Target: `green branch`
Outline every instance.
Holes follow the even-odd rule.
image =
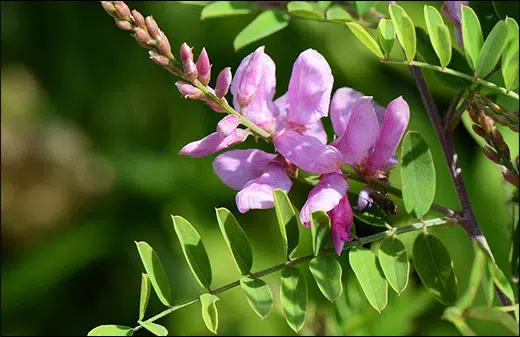
[[[353,247],[363,245],[381,240],[389,236],[402,234],[431,227],[446,225],[450,225],[452,223],[444,219],[438,218],[436,219],[428,220],[410,225],[401,227],[397,227],[372,235],[348,242],[344,245],[343,252]],[[251,274],[250,276],[254,278],[259,278],[281,270],[285,267],[289,265],[293,266],[312,259],[315,254],[309,254],[274,266]],[[200,297],[194,297],[175,306],[172,306],[158,314],[145,321],[151,323],[177,310],[198,302],[200,301]],[[211,293],[215,295],[236,287],[240,285],[240,280],[237,280],[214,290]],[[333,248],[323,249],[323,253],[335,253]],[[139,325],[132,329],[134,332],[142,328],[143,326]]]

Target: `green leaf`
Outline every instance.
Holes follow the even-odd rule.
[[[394,28],[396,32],[397,38],[399,42],[404,49],[407,61],[410,62],[414,59],[416,52],[416,37],[414,23],[405,11],[399,6],[394,4],[389,6],[389,13],[393,23]]]
[[[295,267],[286,266],[281,273],[281,302],[287,323],[297,333],[303,326],[305,319],[308,297],[307,290],[307,286],[305,278],[299,269]]]
[[[145,242],[135,242],[144,267],[152,285],[157,295],[160,300],[165,306],[169,306],[171,299],[171,295],[169,283],[164,269],[160,261],[158,256],[149,244]]]
[[[341,295],[343,290],[342,279],[342,268],[338,261],[332,255],[319,255],[311,260],[309,264],[309,268],[321,292],[329,301],[333,302]]]
[[[451,39],[450,34],[448,27],[444,23],[442,17],[436,8],[430,6],[424,5],[424,14],[428,31],[432,45],[440,61],[440,65],[444,67],[448,65],[451,59],[452,51]]]
[[[334,5],[328,9],[326,15],[326,17],[328,21],[337,22],[344,22],[348,21],[352,19],[352,17],[342,6],[338,5]]]
[[[384,57],[383,53],[375,40],[362,26],[357,23],[353,22],[348,22],[346,24],[355,36],[371,51],[378,57],[382,60]]]
[[[151,332],[155,335],[158,336],[166,336],[168,335],[168,331],[165,327],[161,325],[156,323],[143,321],[139,320],[138,322],[142,327]]]
[[[502,59],[502,68],[501,68],[505,86],[508,90],[512,90],[516,89],[519,85],[519,28],[517,22],[513,19],[508,17],[505,22],[506,22],[508,29],[507,38],[507,42],[503,52]]]
[[[200,285],[204,288],[209,288],[212,281],[212,273],[208,255],[198,232],[187,220],[180,216],[172,216],[174,228],[179,240],[184,255],[193,274]]]
[[[209,330],[215,334],[217,334],[218,326],[218,311],[215,302],[219,300],[217,296],[207,293],[200,295],[201,306],[202,308],[202,316],[206,326]]]
[[[327,239],[330,235],[331,226],[330,219],[326,212],[320,210],[311,213],[311,230],[313,250],[315,256],[317,256],[324,245]]]
[[[508,63],[502,65],[502,73],[505,83],[505,87],[509,90],[514,90],[519,87],[519,49],[511,58]]]
[[[392,50],[394,44],[395,38],[395,32],[392,21],[382,18],[379,22],[377,29],[377,39],[382,49],[388,57]]]
[[[139,313],[138,320],[142,320],[144,317],[147,307],[149,299],[150,293],[150,280],[147,274],[143,273],[142,274],[141,291],[140,296]]]
[[[497,64],[507,43],[508,29],[506,22],[501,19],[494,27],[487,37],[479,55],[476,70],[479,77],[483,78],[493,70]]]
[[[435,194],[435,186],[436,176],[434,164],[432,156],[427,144],[418,132],[412,131],[408,131],[402,142],[401,155],[401,169],[402,191],[404,205],[407,213],[419,219],[428,212],[433,202]]]
[[[442,242],[437,237],[422,232],[416,238],[413,245],[413,258],[415,268],[422,282],[430,292],[436,300],[446,305],[451,305],[458,299],[458,283],[453,268],[453,263],[448,251]]]
[[[503,273],[501,269],[492,261],[488,259],[488,267],[492,276],[495,286],[499,288],[509,300],[513,303],[515,303],[515,298],[513,289],[510,283]]]
[[[390,236],[381,241],[379,248],[379,262],[386,278],[391,287],[400,295],[406,288],[408,283],[410,267],[408,257],[408,253],[404,244],[397,237]]]
[[[132,328],[130,327],[125,326],[121,325],[102,325],[97,327],[96,327],[90,331],[87,335],[88,336],[132,336],[133,332]]]
[[[317,1],[317,3],[319,7],[320,8],[324,11],[325,11],[331,6],[332,2],[333,1]]]
[[[476,295],[478,291],[481,281],[483,275],[487,264],[486,262],[487,258],[485,254],[476,242],[474,242],[474,248],[475,254],[471,271],[470,277],[468,282],[468,286],[465,292],[460,296],[455,305],[458,308],[463,311],[470,307],[473,303]]]
[[[217,208],[216,212],[218,223],[227,245],[231,251],[235,262],[242,275],[248,275],[252,266],[253,261],[253,257],[251,248],[246,235],[231,212],[225,208]]]
[[[369,12],[371,8],[375,7],[379,1],[355,1],[355,5],[356,11],[358,15],[362,15],[365,14]]]
[[[501,324],[508,329],[515,335],[519,335],[519,328],[518,324],[515,319],[505,312],[498,310],[494,308],[482,307],[476,307],[468,309],[467,314],[470,317],[483,320],[493,321]]]
[[[237,51],[243,47],[281,30],[287,26],[289,21],[289,16],[285,14],[276,12],[272,10],[268,10],[261,13],[240,32],[235,38],[233,43],[235,51]]]
[[[212,3],[212,1],[175,1],[182,4],[198,6],[203,6],[203,7],[208,5]]]
[[[471,7],[461,5],[461,17],[462,21],[461,23],[463,42],[464,40],[464,48],[466,56],[468,63],[473,70],[477,70],[477,65],[480,52],[484,43],[482,31],[479,19]]]
[[[287,4],[287,8],[288,12],[292,14],[303,18],[312,19],[324,19],[324,15],[317,4],[304,1],[292,1]]]
[[[203,20],[210,18],[224,17],[228,16],[249,14],[253,11],[250,5],[247,1],[215,1],[208,5],[202,9],[200,19]]]
[[[286,193],[280,189],[274,189],[274,198],[275,210],[278,221],[280,231],[282,236],[287,257],[291,257],[295,252],[297,248],[299,240],[299,232],[298,228],[299,220],[297,212]]]
[[[379,214],[376,213],[379,212],[383,212],[380,210],[375,210],[378,208],[374,207],[363,211],[363,213],[354,213],[355,218],[356,218],[361,221],[372,226],[381,227],[386,227],[387,223],[383,217]]]
[[[349,262],[370,304],[380,313],[386,307],[388,299],[388,283],[385,279],[376,256],[370,249],[354,247],[349,251]]]
[[[485,296],[486,302],[490,307],[493,305],[495,293],[493,278],[490,268],[489,268],[486,263],[486,267],[482,276],[481,283],[482,288]]]
[[[520,240],[520,216],[517,220],[517,223],[513,231],[511,239],[510,257],[511,271],[512,278],[518,280],[519,276],[519,262]]]
[[[245,276],[240,279],[240,284],[246,295],[248,302],[251,307],[260,318],[263,319],[268,316],[272,309],[273,305],[273,298],[272,293],[268,285],[262,280],[258,278],[252,278],[248,276]]]

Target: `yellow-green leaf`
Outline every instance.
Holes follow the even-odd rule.
[[[408,283],[410,266],[408,259],[408,253],[404,244],[397,237],[390,236],[381,241],[379,248],[379,262],[386,278],[392,288],[400,295],[406,288]]]
[[[326,13],[326,17],[328,21],[337,22],[344,22],[349,21],[353,18],[352,17],[342,6],[338,5],[334,5],[328,9]]]
[[[138,320],[142,320],[144,317],[147,307],[149,299],[150,293],[150,282],[149,278],[147,274],[143,273],[142,275],[141,290],[140,296],[139,313]]]
[[[163,326],[159,324],[151,322],[141,321],[139,320],[138,322],[142,327],[151,332],[155,335],[158,336],[167,336],[168,334],[168,330]]]
[[[452,51],[451,39],[450,34],[448,27],[444,23],[442,17],[436,8],[430,6],[424,5],[424,15],[428,31],[432,45],[440,61],[442,67],[444,67],[448,65],[451,59]]]
[[[305,321],[306,310],[308,297],[307,290],[307,286],[305,278],[299,269],[295,267],[286,266],[281,273],[281,302],[287,323],[296,332],[300,331]]]
[[[494,27],[486,39],[480,52],[477,63],[476,72],[479,77],[483,78],[491,72],[495,68],[506,45],[508,36],[508,27],[504,20],[499,20]]]
[[[170,288],[166,273],[157,255],[150,245],[145,242],[135,242],[144,267],[152,285],[158,297],[162,303],[166,306],[170,306],[171,297]]]
[[[343,290],[342,279],[342,268],[338,261],[331,255],[319,255],[311,260],[309,264],[309,268],[321,292],[329,301],[334,302],[341,294]]]
[[[240,284],[244,292],[251,307],[260,318],[263,319],[268,316],[272,309],[273,305],[273,298],[272,293],[268,285],[262,280],[258,278],[252,278],[249,276],[245,276],[240,279]]]
[[[251,13],[252,11],[251,5],[246,1],[215,1],[208,5],[203,8],[201,12],[201,20],[212,18],[222,17],[236,15],[242,15]]]
[[[315,3],[304,1],[292,1],[287,4],[287,8],[288,12],[292,14],[303,18],[314,19],[324,19],[324,16],[322,12],[320,6]]]
[[[217,334],[218,326],[218,311],[215,302],[220,299],[216,296],[211,294],[205,293],[200,296],[201,305],[202,309],[202,316],[205,324],[208,329],[215,334]]]
[[[317,256],[322,248],[325,244],[327,239],[330,235],[331,226],[330,219],[326,212],[320,210],[311,213],[311,230],[313,250],[315,256]]]
[[[404,49],[407,61],[410,62],[414,59],[416,52],[416,38],[415,27],[413,22],[404,9],[397,5],[393,4],[389,6],[389,13],[393,23],[394,28],[396,32],[397,38],[399,42]]]
[[[119,325],[103,325],[96,327],[90,331],[87,335],[88,336],[132,336],[133,332],[132,328],[130,327]]]
[[[234,39],[233,43],[235,51],[239,50],[245,46],[250,44],[281,30],[287,26],[289,21],[289,16],[283,13],[276,12],[272,10],[268,10],[261,13],[242,30]]]
[[[476,71],[477,67],[478,60],[480,52],[484,43],[482,31],[479,19],[471,7],[461,5],[461,20],[462,36],[464,44],[464,48],[467,61],[471,68]]]
[[[353,22],[348,22],[346,24],[355,36],[371,51],[378,57],[382,60],[384,57],[383,53],[375,40],[362,26],[357,23]]]
[[[299,240],[299,231],[298,226],[299,222],[298,213],[296,209],[291,202],[285,191],[276,188],[273,193],[274,197],[275,210],[286,253],[286,257],[291,257],[295,252],[297,248]]]
[[[377,30],[377,38],[380,46],[387,56],[391,53],[394,44],[395,38],[395,32],[392,21],[382,18],[379,22]]]

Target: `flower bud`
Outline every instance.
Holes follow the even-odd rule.
[[[508,146],[504,141],[503,137],[498,129],[494,128],[491,133],[491,138],[495,147],[496,148],[497,148],[499,152],[509,160],[510,156],[510,151]]]
[[[500,156],[492,149],[488,146],[483,147],[483,151],[487,158],[494,162],[498,164],[500,164]]]
[[[179,91],[184,98],[197,99],[199,100],[204,98],[205,96],[203,92],[199,89],[195,87],[191,84],[181,81],[177,81],[175,84],[177,87]]]
[[[156,22],[153,18],[152,16],[147,16],[145,20],[145,22],[147,29],[149,33],[152,37],[153,38],[157,40],[160,38],[160,31],[158,26]]]
[[[129,21],[119,20],[120,19],[115,19],[115,22],[118,27],[123,30],[132,30],[133,26]]]
[[[110,15],[115,18],[117,17],[117,12],[115,7],[112,2],[108,1],[101,1],[101,4],[105,11]]]
[[[198,78],[200,82],[206,86],[209,83],[211,75],[211,67],[209,57],[204,47],[200,53],[196,64],[198,72]]]
[[[237,117],[233,115],[228,115],[218,122],[216,130],[217,132],[222,138],[226,137],[234,131],[235,131],[240,123]]]
[[[486,138],[486,133],[480,126],[473,124],[472,127],[473,131],[483,138]]]
[[[191,82],[193,82],[197,77],[198,73],[197,68],[193,60],[193,54],[191,48],[185,43],[181,44],[180,55],[183,65],[184,73],[187,79]]]
[[[165,34],[161,31],[160,34],[160,38],[156,40],[158,41],[157,46],[158,50],[164,55],[168,57],[173,59],[174,58],[172,53],[171,52],[171,47],[168,39]]]
[[[189,59],[193,60],[193,53],[191,48],[184,42],[181,46],[180,51],[180,57],[183,62]]]
[[[262,47],[257,48],[251,57],[248,64],[243,72],[239,86],[238,91],[237,101],[241,107],[246,107],[250,104],[259,85],[261,78],[263,67],[262,61],[265,47],[261,46]]]
[[[221,98],[225,96],[228,92],[229,88],[231,84],[232,78],[231,68],[229,67],[225,67],[219,74],[216,80],[215,91],[215,95],[219,98]]]
[[[502,166],[502,173],[505,179],[510,183],[517,188],[520,188],[519,177],[513,172],[509,170],[504,166]]]
[[[136,10],[133,10],[132,12],[133,20],[136,26],[141,28],[144,29],[146,28],[145,20],[142,14]]]
[[[150,58],[153,62],[161,66],[166,66],[169,64],[169,60],[166,56],[159,54],[155,51],[154,50],[150,50],[149,52]]]
[[[152,39],[151,37],[146,30],[140,27],[137,27],[134,32],[136,40],[141,43],[148,48],[149,44],[150,43]]]
[[[480,124],[482,127],[486,132],[487,133],[491,133],[494,128],[494,120],[480,112],[479,118],[480,120]]]
[[[115,9],[119,18],[125,20],[130,20],[131,14],[131,12],[129,8],[124,1],[115,1],[114,4]]]

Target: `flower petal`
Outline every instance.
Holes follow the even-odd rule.
[[[222,119],[218,122],[216,130],[218,134],[222,137],[226,137],[230,134],[235,130],[236,130],[238,126],[240,123],[237,117],[233,115],[227,115]]]
[[[340,256],[342,252],[344,245],[346,241],[350,241],[350,231],[354,220],[353,211],[350,204],[347,196],[345,195],[341,200],[337,206],[328,213],[331,220],[331,236],[335,250],[338,256]]]
[[[349,120],[352,114],[355,102],[364,95],[361,93],[351,88],[343,87],[344,88],[337,89],[332,98],[330,109],[330,115],[332,124],[335,134],[339,137],[341,137],[346,129]]]
[[[372,97],[367,96],[363,96],[356,101],[352,114],[348,123],[347,128],[341,137],[337,139],[331,144],[340,150],[343,156],[342,162],[348,165],[353,165],[362,161],[368,155],[371,148],[377,140],[379,129],[379,124],[372,103]]]
[[[322,175],[318,184],[310,191],[306,202],[300,212],[300,220],[305,226],[310,227],[310,217],[312,212],[319,210],[327,212],[331,210],[338,205],[340,201],[345,195],[349,186],[342,174],[336,172],[333,173]]]
[[[237,207],[241,213],[244,213],[251,209],[266,209],[274,207],[274,202],[273,191],[276,189],[281,189],[288,193],[292,186],[292,182],[280,164],[272,162],[266,166],[265,171],[261,176],[248,182],[241,191],[237,193],[236,198]]]
[[[314,137],[301,135],[295,131],[287,129],[279,135],[275,136],[273,142],[277,151],[281,154],[288,160],[298,167],[311,173],[320,174],[335,172],[339,169],[341,161],[342,155],[336,148],[324,144]]]
[[[244,142],[251,132],[241,129],[237,129],[226,137],[222,137],[216,132],[215,132],[200,140],[192,142],[186,145],[180,150],[179,154],[197,158],[207,156],[237,144]]]
[[[251,58],[254,53],[251,53],[243,59],[236,72],[230,90],[233,96],[233,104],[236,110],[245,114],[248,119],[257,125],[263,128],[268,129],[272,127],[273,119],[273,114],[276,108],[273,103],[274,93],[275,95],[276,80],[275,73],[276,67],[273,61],[267,54],[263,53],[257,66],[260,73],[260,81],[250,102],[247,107],[241,108],[238,101],[238,93],[241,81]]]
[[[373,169],[378,169],[385,165],[390,160],[396,149],[408,125],[410,114],[409,107],[406,101],[400,96],[388,104],[386,111],[384,122],[379,133],[379,135],[374,147],[374,150],[368,159],[367,164]]]
[[[315,50],[309,49],[300,54],[294,64],[289,84],[288,94],[290,107],[287,119],[290,124],[301,125],[306,125],[315,122],[321,118],[327,116],[328,112],[331,94],[334,79],[329,65],[323,56]]]
[[[223,183],[236,190],[241,190],[248,182],[261,176],[267,164],[277,156],[257,149],[249,149],[247,150],[233,150],[225,152],[217,156],[213,162],[213,170]]]
[[[318,121],[311,124],[307,125],[307,129],[303,132],[303,135],[313,137],[319,140],[322,144],[327,144],[327,134],[323,126],[322,120],[318,120]]]

